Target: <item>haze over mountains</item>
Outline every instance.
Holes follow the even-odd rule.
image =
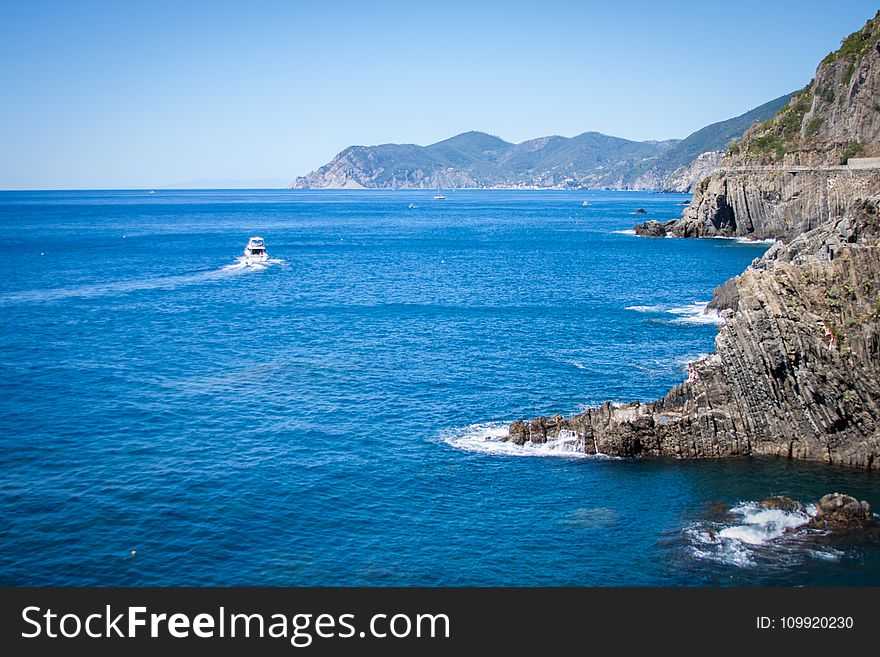
[[[790,99],[789,93],[735,118],[709,125],[681,140],[633,141],[596,132],[586,132],[571,138],[556,136],[543,137],[515,144],[482,132],[467,132],[428,146],[393,144],[348,147],[327,164],[293,182],[292,188],[392,189],[405,188],[543,188],[566,189],[647,189],[687,191],[700,179],[717,169],[723,150],[756,123],[773,117]]]

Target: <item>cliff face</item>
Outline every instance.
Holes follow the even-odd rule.
[[[692,192],[702,180],[716,172],[720,169],[723,154],[719,151],[709,151],[699,155],[689,164],[674,171],[666,176],[659,185],[660,191],[684,193]]]
[[[847,158],[857,155],[870,156],[880,154],[880,52],[880,12],[861,29],[848,36],[837,51],[831,53],[819,64],[814,79],[802,90],[793,95],[788,104],[773,119],[756,125],[747,131],[740,142],[730,149],[729,166],[768,164],[819,166],[845,164]]]
[[[754,126],[730,147],[719,171],[696,186],[694,200],[678,222],[669,229],[673,235],[684,237],[732,236],[791,238],[830,219],[845,216],[851,198],[876,193],[880,188],[880,163],[866,169],[845,167],[850,158],[864,158],[880,155],[880,16],[880,12],[863,29],[847,37],[839,50],[830,54],[822,61],[809,85],[793,95],[788,103],[774,118]]]
[[[697,185],[692,202],[684,211],[681,219],[671,225],[669,232],[678,237],[742,236],[758,239],[771,238],[789,239],[812,229],[829,220],[844,217],[853,199],[880,192],[880,169],[851,169],[844,167],[816,169],[751,167],[725,170],[705,178]]]
[[[741,275],[718,290],[716,301],[727,321],[716,338],[716,353],[694,365],[692,379],[674,388],[665,398],[649,404],[604,405],[569,418],[542,418],[510,425],[508,440],[518,444],[554,440],[562,429],[576,432],[579,450],[622,456],[646,455],[697,458],[755,455],[780,456],[876,469],[880,468],[880,270],[880,204],[875,198],[852,202],[845,216],[827,221],[784,246],[778,243]]]

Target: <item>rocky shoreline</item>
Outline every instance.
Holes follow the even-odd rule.
[[[716,339],[716,353],[693,364],[690,379],[675,387],[665,397],[652,403],[605,404],[570,417],[542,417],[511,423],[506,441],[542,443],[559,438],[561,430],[577,438],[579,451],[620,456],[662,456],[678,458],[709,458],[762,455],[832,463],[877,470],[880,466],[880,284],[880,204],[876,198],[853,201],[844,217],[830,220],[786,244],[777,243],[741,275],[717,289],[712,303],[725,320]]]
[[[772,119],[756,125],[728,149],[723,170],[702,180],[681,218],[664,223],[648,221],[635,226],[635,234],[647,237],[732,237],[780,240],[740,275],[716,288],[710,307],[725,320],[715,340],[716,353],[691,365],[689,379],[651,403],[605,404],[570,417],[543,417],[511,423],[506,440],[519,445],[565,438],[587,454],[705,458],[763,455],[880,470],[880,167],[880,145],[880,12],[859,31],[844,39],[842,47],[820,62],[815,78]]]

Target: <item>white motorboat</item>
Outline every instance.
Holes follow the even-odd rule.
[[[258,236],[255,236],[250,238],[247,245],[244,250],[244,256],[248,263],[253,262],[264,262],[268,260],[268,255],[265,246],[263,238]]]

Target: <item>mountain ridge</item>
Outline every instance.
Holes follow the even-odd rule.
[[[759,121],[769,119],[791,96],[785,95],[739,116],[704,127],[682,140],[674,139],[636,141],[588,130],[572,137],[549,135],[513,144],[486,132],[468,131],[426,146],[390,143],[372,146],[352,145],[343,150],[327,164],[293,181],[291,188],[382,189],[446,187],[451,188],[634,189],[689,189],[710,162],[717,167],[715,159],[703,158],[702,167],[690,172],[686,169],[707,153],[720,153],[731,140]]]

